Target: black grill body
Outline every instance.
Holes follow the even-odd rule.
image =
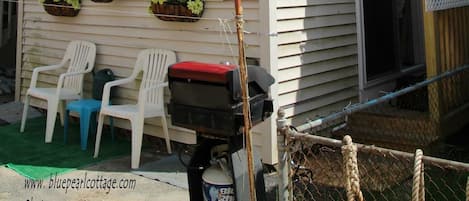
[[[171,100],[169,106],[172,124],[197,131],[204,134],[220,136],[224,137],[241,134],[240,129],[243,125],[243,121],[241,89],[239,78],[239,68],[220,64],[209,64],[194,62],[183,62],[175,64],[169,68],[168,77],[171,94]],[[249,82],[248,82],[251,122],[255,125],[261,122],[270,116],[273,111],[272,100],[268,99],[268,89],[270,85],[274,83],[273,77],[260,67],[250,66],[248,68]]]

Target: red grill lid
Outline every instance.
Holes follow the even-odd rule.
[[[234,65],[230,65],[218,64],[195,62],[191,61],[181,62],[172,65],[169,70],[169,76],[175,78],[179,78],[196,80],[203,81],[221,83],[226,83],[228,82],[226,74],[231,71],[238,67]]]

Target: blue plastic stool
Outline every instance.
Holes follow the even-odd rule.
[[[95,133],[96,131],[96,113],[100,111],[101,105],[101,101],[93,99],[83,99],[71,102],[67,104],[64,122],[64,143],[67,143],[68,124],[69,111],[75,111],[79,113],[80,117],[80,126],[81,148],[82,150],[86,150],[87,146],[88,135],[90,128],[90,121],[92,126],[92,132]],[[110,124],[112,139],[114,142],[114,133],[113,120],[111,116],[110,120]]]
[[[67,104],[66,109],[66,114],[64,122],[64,143],[67,143],[68,123],[69,111],[75,111],[79,113],[80,117],[80,125],[81,147],[82,150],[86,150],[87,144],[88,135],[90,128],[90,121],[92,126],[92,133],[96,133],[96,114],[100,111],[101,107],[101,102],[104,85],[109,81],[113,81],[115,78],[112,70],[108,69],[102,69],[95,73],[93,72],[94,77],[93,80],[92,95],[92,99],[83,99],[76,101],[71,102]],[[113,120],[110,116],[110,125],[113,142],[114,140],[114,133]],[[113,94],[115,90],[111,90],[111,94]]]

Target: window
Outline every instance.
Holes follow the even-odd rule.
[[[395,82],[397,78],[407,73],[423,70],[424,65],[424,47],[423,22],[421,1],[411,0],[359,0],[357,8],[360,10],[357,13],[359,31],[359,35],[360,79],[360,86],[361,92],[366,92],[368,88],[374,87],[374,90],[389,91],[393,89],[384,89],[376,86],[382,84],[387,86],[387,88],[392,88],[391,82]]]

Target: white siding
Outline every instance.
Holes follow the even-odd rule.
[[[29,85],[33,67],[52,64],[59,62],[63,55],[66,46],[70,40],[87,40],[95,43],[97,47],[96,69],[111,68],[119,78],[126,77],[130,75],[138,53],[142,49],[155,47],[175,50],[179,61],[192,60],[215,63],[226,60],[237,64],[237,42],[234,23],[234,1],[207,0],[203,19],[193,23],[171,22],[162,21],[148,13],[149,0],[116,0],[111,3],[95,3],[89,0],[82,0],[82,9],[77,17],[57,17],[47,14],[37,0],[26,0],[20,7],[22,16],[19,47],[21,51],[21,84],[19,95],[23,98],[26,90]],[[245,29],[250,32],[244,37],[247,45],[246,54],[250,57],[259,58],[259,6],[257,1],[248,1],[243,2],[245,16]],[[135,102],[137,97],[136,84],[131,84],[119,88],[116,103]],[[195,143],[195,136],[192,132],[171,128],[171,140],[187,143]],[[145,133],[163,137],[158,118],[146,121]],[[39,86],[53,86],[57,79],[57,72],[40,76]],[[86,79],[85,90],[87,97],[91,88],[91,78],[89,74]],[[126,128],[130,125],[125,121],[116,121],[117,126]],[[45,107],[44,102],[36,100],[32,102],[37,106]],[[224,20],[228,26],[222,26]],[[168,91],[165,100],[169,100]]]
[[[285,109],[285,113],[293,125],[299,125],[319,115],[326,115],[334,111],[339,111],[351,101],[356,101],[358,94],[358,68],[356,32],[355,0],[277,0],[278,33],[278,75],[277,79],[279,83],[278,90],[278,104]]]

